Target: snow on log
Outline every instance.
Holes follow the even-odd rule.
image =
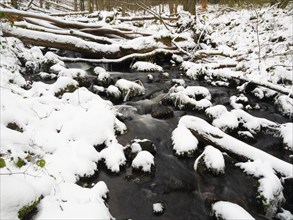
[[[219,129],[211,125],[204,120],[194,116],[184,116],[179,120],[179,125],[186,126],[194,134],[197,139],[201,140],[206,143],[211,144],[215,147],[219,148],[222,150],[240,157],[252,160],[260,160],[264,163],[268,163],[274,170],[280,173],[284,176],[293,176],[293,165],[279,159],[265,152],[238,140],[231,136],[226,134]]]
[[[28,30],[20,28],[11,28],[5,25],[4,24],[3,32],[4,36],[11,36],[16,37],[22,40],[23,42],[38,46],[53,47],[60,49],[62,49],[80,52],[92,57],[99,58],[111,58],[113,59],[122,57],[130,54],[137,53],[145,53],[150,52],[154,50],[158,47],[162,47],[166,49],[169,48],[163,45],[164,44],[159,45],[153,37],[147,37],[137,38],[132,41],[130,40],[123,44],[118,44],[106,45],[93,42],[89,42],[73,36],[67,36],[54,34],[31,30]]]

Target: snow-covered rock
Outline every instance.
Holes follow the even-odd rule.
[[[240,206],[234,203],[224,201],[221,201],[214,203],[212,206],[213,215],[218,219],[231,220],[253,220],[256,218],[254,218],[244,209]]]
[[[213,120],[212,124],[216,127],[217,127],[224,131],[231,131],[237,128],[238,128],[239,124],[237,117],[232,113],[227,110],[225,106],[221,105],[216,105],[218,106],[213,106],[206,109],[205,112],[206,115]]]
[[[271,166],[267,163],[263,162],[259,160],[256,160],[252,162],[241,163],[235,164],[241,167],[246,173],[254,176],[258,178],[259,185],[258,189],[259,195],[259,199],[261,200],[264,210],[269,218],[272,218],[276,213],[278,209],[284,200],[284,197],[282,192],[283,188],[280,179],[276,175],[274,171]]]
[[[275,104],[280,112],[284,115],[288,117],[293,118],[293,109],[292,107],[293,103],[293,99],[289,97],[286,95],[281,95],[277,97],[275,101]]]
[[[101,151],[100,154],[101,159],[104,159],[105,164],[107,168],[113,172],[119,173],[118,172],[120,171],[120,167],[124,165],[125,165],[126,161],[126,157],[125,157],[123,149],[124,149],[123,146],[117,143],[113,143],[106,148]]]
[[[107,89],[106,87],[106,94],[111,97],[115,100],[119,100],[121,98],[122,94],[120,90],[115,86],[114,85],[110,85]]]
[[[169,93],[169,97],[166,97],[172,102],[173,102],[174,106],[180,109],[191,108],[189,109],[196,110],[203,110],[213,105],[210,103],[211,96],[210,92],[205,87],[197,86],[189,86],[185,88],[182,86],[175,86],[170,89]]]
[[[217,106],[213,106],[209,108],[207,108],[205,112],[208,117],[213,120],[212,124],[217,127],[224,131],[230,131],[239,128],[239,125],[248,131],[253,134],[258,132],[262,130],[260,129],[267,128],[277,128],[278,124],[263,118],[261,118],[255,117],[244,111],[240,109],[234,109],[229,112],[224,105],[218,105]]]
[[[124,98],[124,101],[126,101],[130,98],[138,95],[142,95],[145,93],[145,89],[141,82],[133,82],[128,80],[122,79],[120,79],[116,82],[115,86],[120,89]]]
[[[97,84],[105,87],[110,85],[111,84],[113,80],[110,73],[105,70],[104,68],[100,67],[95,67],[93,71],[96,76],[97,74]]]
[[[281,208],[282,212],[277,214],[276,217],[276,219],[281,220],[289,220],[293,219],[293,214],[289,211]]]
[[[192,155],[197,149],[198,145],[198,141],[196,137],[184,126],[178,126],[172,133],[172,138],[171,136],[173,146],[173,150],[174,150],[176,155],[185,155],[183,154]]]
[[[225,162],[222,152],[210,145],[209,145],[207,146],[206,146],[204,151],[196,160],[194,164],[194,168],[196,171],[198,167],[200,162],[200,159],[203,158],[203,161],[208,170],[212,173],[216,175],[223,174],[225,173]]]
[[[147,151],[140,151],[137,155],[132,162],[132,167],[135,169],[140,169],[145,172],[149,172],[150,174],[152,166],[154,166],[154,156],[150,153]]]
[[[280,128],[280,134],[283,139],[283,143],[287,149],[293,151],[293,123],[285,123],[287,124],[282,124]]]
[[[163,68],[161,66],[148,62],[141,61],[137,61],[136,64],[135,62],[131,68],[133,71],[146,72],[163,72]]]
[[[161,203],[154,203],[153,206],[153,213],[157,215],[159,215],[163,214],[165,208],[163,204]]]
[[[68,69],[64,69],[59,72],[58,77],[68,77],[76,79],[79,78],[84,78],[86,76],[86,72],[84,70],[75,68],[72,68]]]

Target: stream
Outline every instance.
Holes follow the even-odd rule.
[[[92,184],[104,180],[109,189],[109,197],[107,201],[111,214],[118,219],[211,219],[210,205],[212,201],[224,200],[236,203],[241,206],[257,219],[267,219],[262,212],[261,204],[257,199],[257,180],[251,176],[244,174],[242,170],[234,165],[237,161],[229,156],[225,155],[226,171],[224,175],[217,176],[207,173],[194,171],[193,166],[196,157],[200,155],[205,147],[203,143],[199,143],[199,148],[193,157],[179,157],[175,156],[172,149],[171,136],[172,132],[176,127],[181,116],[188,114],[206,119],[204,112],[192,111],[180,111],[169,105],[167,106],[174,111],[174,117],[166,119],[157,119],[152,117],[151,113],[160,106],[159,102],[171,86],[171,78],[181,78],[185,80],[186,85],[199,85],[208,88],[212,96],[212,105],[220,104],[226,106],[228,110],[232,109],[229,103],[229,98],[238,93],[236,89],[224,87],[214,87],[203,82],[192,81],[185,77],[178,68],[168,66],[163,68],[170,74],[166,79],[159,73],[151,73],[154,77],[154,81],[150,83],[147,77],[149,73],[135,72],[111,72],[111,76],[116,80],[122,78],[129,80],[141,80],[146,90],[145,95],[133,98],[128,102],[118,103],[118,107],[123,114],[122,119],[128,129],[127,133],[117,136],[119,143],[125,146],[135,139],[148,139],[156,146],[155,163],[155,170],[152,175],[133,172],[131,165],[129,161],[119,174],[110,173],[105,167],[103,163],[99,163],[99,170],[92,178],[82,178],[78,184]],[[290,153],[282,148],[282,140],[274,135],[260,134],[253,143],[248,143],[292,164]],[[288,122],[289,120],[278,113],[272,104],[247,95],[251,103],[259,103],[261,109],[249,111],[250,114],[280,123]],[[153,215],[152,205],[158,202],[162,203],[165,209],[162,215]],[[87,69],[91,66],[80,64],[68,64],[69,68],[82,68]],[[292,206],[292,201],[287,199],[285,206]]]

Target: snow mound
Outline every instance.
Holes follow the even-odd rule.
[[[197,150],[198,145],[198,141],[194,135],[184,126],[178,126],[172,133],[172,138],[171,136],[173,146],[173,150],[174,150],[176,155],[185,155],[183,154],[191,155],[193,154],[195,150]]]
[[[132,167],[136,169],[140,169],[145,172],[151,172],[151,168],[154,164],[154,156],[150,153],[147,151],[140,151],[137,155],[132,162]]]
[[[24,206],[28,206],[33,204],[34,202],[38,201],[41,195],[45,195],[50,193],[50,189],[54,186],[54,182],[53,178],[44,175],[38,176],[41,178],[36,178],[31,176],[19,175],[1,175],[0,182],[1,185],[0,189],[1,193],[1,204],[0,202],[1,207],[0,218],[3,219],[19,219],[19,212]],[[8,173],[8,169],[3,172],[3,167],[0,173]],[[34,173],[36,176],[40,170]],[[34,171],[30,170],[30,174]],[[15,170],[16,172],[20,170]]]
[[[132,67],[130,68],[134,71],[145,72],[163,72],[163,68],[160,66],[149,62],[139,61],[135,63],[134,63]]]
[[[217,219],[232,220],[252,220],[256,219],[254,218],[245,210],[240,206],[234,203],[224,201],[220,201],[215,203],[212,205],[212,210],[214,215]]]
[[[5,162],[4,167],[0,169],[1,192],[0,196],[1,206],[1,219],[17,219],[19,210],[23,210],[29,206],[36,205],[41,197],[41,202],[38,208],[39,212],[38,219],[72,219],[99,218],[107,219],[111,218],[108,210],[101,198],[104,193],[95,190],[86,192],[81,188],[73,184],[81,177],[87,177],[93,175],[97,170],[97,164],[101,159],[105,160],[106,165],[115,172],[119,171],[119,166],[125,163],[125,158],[122,146],[117,143],[116,136],[117,132],[123,133],[127,127],[116,118],[116,113],[112,103],[89,91],[85,88],[78,88],[78,83],[71,78],[78,75],[72,74],[71,69],[65,70],[66,76],[61,76],[52,84],[46,84],[42,82],[34,82],[29,89],[22,89],[27,83],[20,73],[21,58],[15,55],[21,49],[25,57],[32,52],[20,46],[23,44],[19,41],[18,49],[14,51],[12,46],[0,50],[1,60],[0,64],[1,78],[1,107],[0,111],[1,117],[0,129],[1,133],[1,163]],[[33,59],[37,62],[46,59],[47,63],[42,63],[48,67],[61,61],[55,55],[48,52],[43,58],[39,50],[33,49]],[[94,147],[100,144],[105,144],[107,149],[99,153]],[[60,191],[53,190],[58,184],[62,185]],[[7,42],[16,42],[7,37]],[[42,161],[42,166],[38,166],[38,161]],[[67,194],[62,200],[63,193]],[[89,194],[95,196],[95,198],[88,196]],[[82,198],[81,194],[87,196]],[[19,175],[13,173],[25,174]]]
[[[261,201],[265,212],[267,217],[273,217],[276,213],[281,204],[284,200],[283,192],[283,187],[279,178],[276,176],[274,171],[271,166],[267,163],[260,160],[256,160],[252,162],[251,161],[244,163],[237,163],[236,166],[238,166],[242,169],[248,174],[252,175],[258,178],[259,185],[258,190],[259,194],[259,198]]]
[[[35,217],[35,219],[87,219],[113,219],[103,199],[108,191],[106,184],[103,182],[98,182],[94,187],[90,189],[81,187],[75,184],[71,183],[61,183],[54,193],[42,199],[38,207],[39,211]]]
[[[206,146],[204,151],[196,160],[194,164],[194,168],[196,171],[198,167],[198,163],[199,163],[201,158],[203,158],[204,162],[204,163],[208,169],[209,170],[214,174],[216,175],[220,174],[224,174],[225,170],[225,161],[221,151],[220,151],[212,146],[208,145],[209,146]]]

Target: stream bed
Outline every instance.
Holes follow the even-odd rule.
[[[226,171],[224,175],[216,176],[206,172],[195,172],[193,166],[195,160],[202,152],[205,146],[202,142],[194,156],[186,157],[179,157],[174,154],[172,147],[171,134],[176,127],[181,116],[186,115],[193,115],[208,120],[203,112],[197,111],[179,110],[170,105],[167,107],[173,111],[174,117],[163,119],[153,118],[151,114],[157,109],[163,106],[160,102],[171,86],[171,79],[180,78],[185,80],[186,85],[196,85],[205,86],[211,92],[213,105],[220,104],[226,106],[228,110],[232,109],[229,103],[229,98],[239,92],[235,89],[224,87],[213,87],[202,81],[192,81],[182,75],[178,68],[168,67],[169,77],[165,77],[160,73],[151,73],[154,78],[153,82],[148,82],[148,73],[138,72],[110,72],[115,81],[121,78],[133,81],[140,80],[145,88],[145,95],[132,98],[128,101],[117,103],[116,107],[122,114],[122,119],[128,129],[126,133],[117,137],[119,143],[125,146],[135,139],[148,139],[156,146],[155,163],[155,171],[151,174],[144,174],[133,171],[129,159],[126,165],[119,174],[110,173],[100,161],[99,169],[92,178],[81,178],[79,185],[90,185],[104,180],[109,189],[109,196],[107,201],[111,214],[118,219],[211,219],[211,202],[221,200],[233,202],[241,206],[257,219],[267,219],[263,213],[261,203],[256,199],[258,182],[254,177],[245,174],[235,163],[240,162],[225,154]],[[248,143],[292,164],[292,158],[289,152],[283,149],[281,139],[273,135],[259,134],[253,143]],[[250,103],[259,103],[260,108],[249,112],[250,114],[280,123],[285,123],[291,120],[280,115],[272,104],[257,99],[248,95]],[[153,214],[153,203],[162,203],[165,211],[160,215]],[[292,207],[292,199],[287,199],[285,207]]]

